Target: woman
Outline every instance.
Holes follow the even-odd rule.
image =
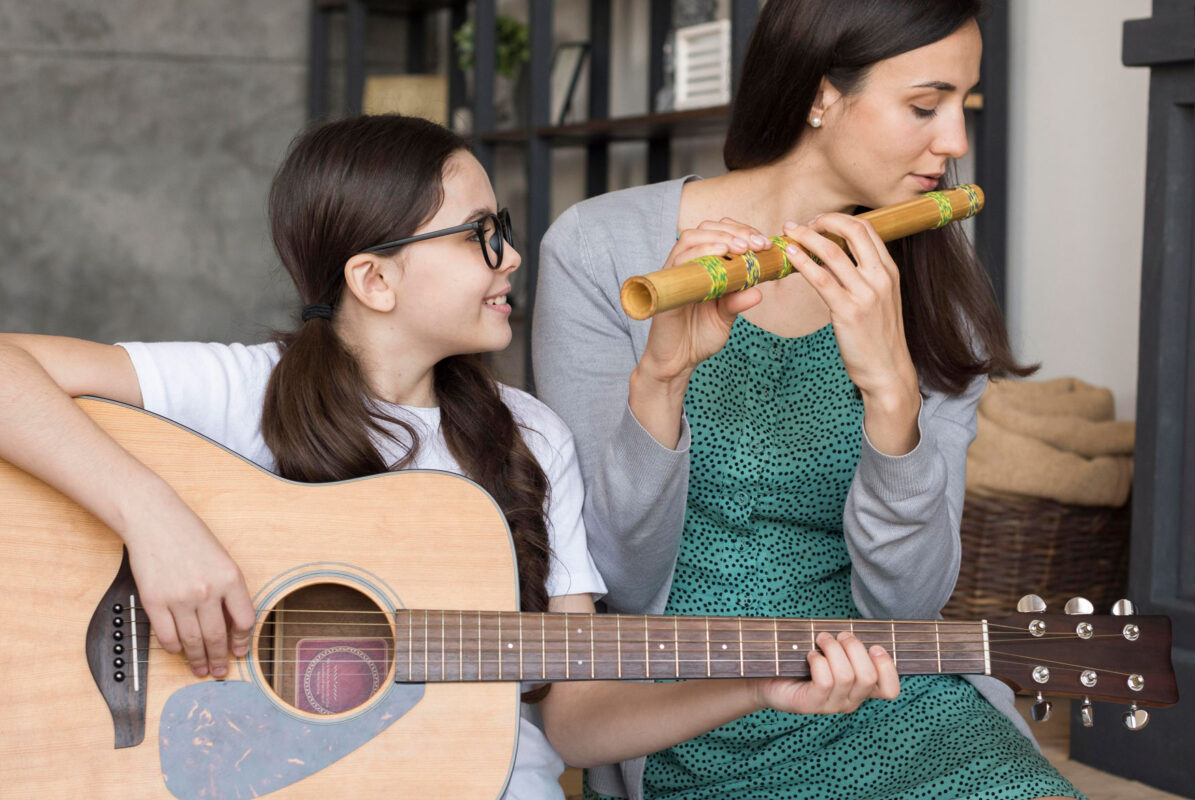
[[[729,173],[706,181],[689,178],[617,192],[577,204],[556,221],[543,241],[534,348],[537,385],[574,431],[587,491],[585,517],[592,554],[609,588],[606,603],[616,611],[813,617],[933,618],[947,601],[957,576],[966,448],[975,434],[975,408],[989,373],[1029,374],[1011,356],[1006,332],[976,258],[957,227],[923,234],[887,246],[851,213],[903,201],[940,186],[951,162],[967,152],[963,100],[980,75],[979,3],[954,0],[772,0],[764,7],[749,46],[723,153]],[[589,773],[588,796],[679,798],[1082,797],[1037,751],[1006,687],[988,678],[904,677],[900,698],[890,704],[867,702],[850,716],[809,718],[766,711],[645,759]],[[824,267],[794,247],[787,254],[798,274],[727,297],[632,323],[619,309],[618,289],[624,279],[704,255],[768,249],[767,234],[781,231],[818,256]],[[854,260],[824,236],[841,235]]]
[[[122,536],[155,636],[166,650],[186,656],[196,676],[226,677],[230,658],[245,655],[256,615],[239,569],[205,525],[162,480],[117,445],[69,400],[72,395],[98,395],[148,409],[186,425],[264,467],[296,481],[334,481],[408,467],[465,473],[490,493],[504,511],[514,539],[523,611],[591,611],[605,588],[587,552],[581,510],[583,492],[570,434],[558,417],[530,395],[492,381],[475,356],[510,344],[510,277],[521,261],[510,241],[510,217],[498,209],[487,175],[460,137],[423,119],[376,115],[318,126],[297,139],[272,183],[269,215],[275,247],[304,304],[299,327],[266,344],[130,343],[115,346],[46,336],[0,335],[0,457],[56,486]],[[729,681],[709,703],[709,685],[562,684],[525,693],[517,754],[507,798],[559,798],[563,762],[545,738],[539,710],[560,747],[579,763],[603,763],[672,744],[765,705],[807,712],[853,710],[867,695],[893,696],[898,683],[891,659],[881,651],[869,653],[856,638],[828,639],[811,659],[815,680]],[[596,704],[618,707],[608,726],[597,731],[573,710]]]

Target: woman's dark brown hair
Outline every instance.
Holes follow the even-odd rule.
[[[469,149],[464,139],[435,123],[395,114],[346,119],[318,126],[297,138],[275,177],[270,193],[269,210],[273,243],[304,304],[324,303],[336,308],[344,291],[343,269],[348,258],[380,242],[407,237],[436,213],[443,201],[443,174],[450,156]],[[344,480],[402,468],[413,462],[420,444],[415,430],[405,420],[385,412],[383,403],[368,386],[360,364],[336,333],[333,320],[314,318],[291,331],[274,333],[283,353],[270,377],[263,410],[262,431],[282,477],[309,482]],[[546,611],[549,543],[544,511],[549,488],[547,478],[521,435],[520,428],[477,355],[448,357],[435,365],[434,380],[444,439],[463,472],[490,493],[504,512],[514,540],[522,611]],[[373,443],[380,437],[395,440],[386,426],[401,428],[412,443],[399,463],[387,464]],[[533,703],[547,693],[544,687],[523,697]]]
[[[823,77],[846,96],[859,91],[876,62],[940,41],[980,15],[981,0],[770,0],[762,10],[747,49],[722,156],[729,170],[766,166],[791,153],[807,130],[806,121]],[[990,279],[959,226],[953,225],[888,243],[888,248],[900,270],[902,304],[908,348],[923,384],[954,395],[962,391],[975,376],[991,373],[1027,376],[1037,368],[1019,366],[1013,357],[1002,315],[993,297]]]

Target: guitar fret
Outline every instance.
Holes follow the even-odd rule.
[[[648,619],[645,615],[644,620],[644,635],[645,669],[646,677],[650,679],[650,657],[649,638]]]
[[[409,681],[413,679],[414,652],[413,641],[413,626],[412,612],[408,611],[406,615],[408,628],[408,671],[407,676]]]
[[[464,680],[463,667],[463,651],[464,647],[463,638],[463,611],[458,611],[458,633],[459,637],[458,656],[458,678],[463,681]]]
[[[477,612],[478,632],[478,645],[477,672],[478,680],[482,680],[482,666],[483,662],[482,655],[482,612]]]
[[[705,677],[710,678],[710,618],[706,616],[705,621]]]
[[[595,672],[595,661],[594,624],[594,615],[589,613],[588,617],[590,637],[591,652],[590,665],[590,675],[591,679],[596,677]]]
[[[502,680],[502,649],[501,645],[502,641],[502,619],[501,612],[498,612],[497,617],[497,640],[496,645],[497,653],[498,681]]]
[[[889,623],[891,630],[892,644],[890,652],[895,667],[899,670],[899,664],[897,658],[895,625],[894,621],[890,621]]]
[[[440,674],[441,680],[445,680],[447,676],[445,667],[446,659],[446,630],[445,613],[441,611],[441,647]]]
[[[425,659],[424,670],[424,677],[426,681],[429,677],[429,659],[428,636],[428,611],[424,610],[424,626],[423,647]]]
[[[673,617],[674,639],[674,659],[675,677],[680,678],[680,667],[678,617],[674,615]]]
[[[520,681],[524,679],[523,648],[523,614],[518,614],[519,626],[518,650],[519,666],[519,677]]]
[[[990,644],[988,626],[987,620],[981,620],[982,632],[983,655],[984,665],[984,674],[991,676]]]
[[[780,677],[780,631],[777,625],[776,619],[772,619],[772,648],[775,655],[776,653],[776,677]]]
[[[541,678],[546,680],[547,676],[546,653],[546,614],[541,612],[540,616],[541,622]]]
[[[621,614],[616,614],[616,637],[617,659],[617,672],[618,678],[622,679],[622,664],[621,641]]]
[[[743,618],[739,616],[739,678],[743,677]]]
[[[940,631],[937,621],[934,622],[935,643],[937,662],[937,670],[940,675],[942,671]]]

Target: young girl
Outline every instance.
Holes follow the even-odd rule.
[[[973,252],[956,225],[885,245],[868,225],[847,215],[913,198],[942,184],[949,165],[967,152],[963,100],[980,76],[979,3],[965,0],[772,0],[763,7],[745,58],[724,151],[728,173],[706,181],[691,177],[589,199],[564,212],[543,240],[533,343],[537,386],[574,432],[587,491],[585,514],[591,551],[607,584],[609,609],[622,612],[918,619],[937,617],[957,578],[966,450],[975,433],[977,402],[989,373],[1028,374],[1012,358],[1002,320]],[[804,717],[765,711],[644,759],[589,773],[588,795],[660,798],[986,798],[1082,797],[1036,750],[1005,686],[990,678],[906,677],[894,703],[865,703],[850,717]],[[820,257],[821,267],[796,247],[787,250],[797,274],[717,300],[660,314],[648,322],[631,322],[620,308],[619,289],[624,279],[705,255],[768,249],[767,235],[783,232]],[[822,234],[838,234],[850,245],[851,259]]]
[[[505,512],[515,543],[523,611],[590,611],[605,588],[587,552],[581,510],[583,492],[570,434],[558,417],[530,395],[491,381],[474,354],[503,349],[511,340],[507,294],[520,258],[511,243],[509,217],[498,208],[486,173],[458,136],[433,123],[394,115],[346,119],[316,128],[297,139],[271,187],[270,214],[274,244],[303,301],[300,327],[268,344],[132,343],[115,346],[42,336],[0,336],[0,456],[61,489],[122,535],[153,630],[164,649],[185,655],[197,676],[226,677],[230,657],[244,656],[256,614],[239,570],[213,535],[163,481],[119,447],[69,400],[90,393],[146,408],[184,424],[285,478],[331,482],[405,467],[463,472],[491,493]],[[665,747],[765,705],[808,712],[853,710],[867,695],[893,697],[899,687],[892,661],[881,650],[871,654],[854,637],[826,638],[810,658],[813,680],[730,681],[713,693],[711,684],[561,684],[528,692],[525,706],[508,798],[559,798],[562,761],[546,740],[538,709],[554,741],[577,763],[604,763]],[[595,727],[588,709],[607,706],[618,709]]]

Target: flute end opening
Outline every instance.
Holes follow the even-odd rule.
[[[638,320],[646,320],[655,313],[657,305],[657,296],[654,285],[643,276],[633,276],[625,281],[620,292],[620,301],[623,308],[629,317]]]

